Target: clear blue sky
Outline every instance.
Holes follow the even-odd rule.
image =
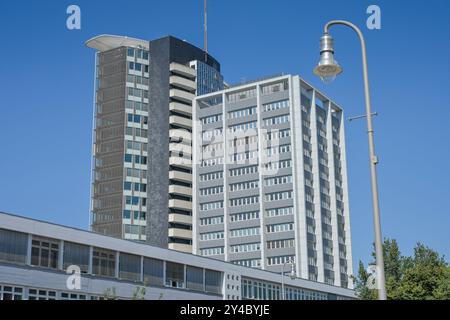
[[[336,18],[349,19],[364,28],[368,4],[379,4],[382,10],[382,29],[378,31],[363,30],[367,38],[374,109],[381,115],[375,119],[376,143],[380,160],[379,177],[383,231],[385,236],[397,238],[404,253],[409,253],[418,240],[450,257],[450,142],[449,124],[450,114],[449,58],[450,2],[446,0],[410,1],[329,1],[269,0],[263,1],[209,0],[209,50],[221,63],[226,80],[232,83],[281,72],[299,74],[343,106],[348,116],[361,115],[364,111],[359,42],[353,33],[341,27],[332,30],[336,43],[336,57],[346,71],[333,84],[326,86],[313,76],[311,71],[318,59],[318,42],[325,21]],[[94,51],[84,46],[84,41],[96,35],[106,33],[151,39],[170,34],[202,47],[202,0],[90,1],[82,0],[62,1],[18,1],[0,2],[0,28],[2,47],[0,56],[0,210],[77,227],[88,228],[93,88]],[[373,235],[367,141],[364,121],[346,123],[353,247],[354,260],[369,260]],[[70,31],[65,28],[66,9],[69,4],[78,4],[82,11],[82,31]]]

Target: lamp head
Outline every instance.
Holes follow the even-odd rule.
[[[328,34],[324,34],[321,38],[320,45],[320,54],[321,58],[318,64],[314,70],[314,74],[320,77],[324,83],[331,83],[335,78],[338,74],[342,73],[342,69],[334,58],[334,41],[332,37]]]

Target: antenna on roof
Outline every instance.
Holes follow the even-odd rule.
[[[205,58],[205,62],[207,61],[208,55],[208,46],[207,29],[207,0],[204,0],[204,44]]]

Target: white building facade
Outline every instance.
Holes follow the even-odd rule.
[[[194,253],[246,266],[275,272],[288,271],[287,265],[294,263],[296,272],[301,278],[346,288],[352,288],[352,260],[343,110],[335,103],[297,76],[287,75],[235,86],[222,91],[197,97],[194,104],[193,117],[194,122],[193,133],[193,246]]]

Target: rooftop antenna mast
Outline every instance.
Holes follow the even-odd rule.
[[[204,44],[205,58],[205,62],[207,61],[208,55],[208,45],[207,28],[207,0],[204,0]]]

